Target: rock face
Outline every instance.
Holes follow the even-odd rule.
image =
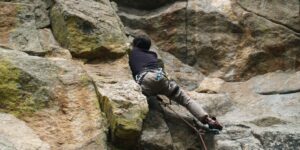
[[[177,0],[113,0],[116,2],[122,5],[128,6],[131,7],[138,9],[146,10],[150,10],[153,9],[158,8],[166,4],[171,3]]]
[[[70,50],[73,55],[77,57],[92,59],[97,57],[106,58],[106,57],[111,58],[119,57],[125,54],[126,48],[126,37],[122,29],[123,28],[118,17],[113,10],[109,1],[107,0],[96,1],[92,0],[84,1],[70,0],[68,1],[58,0],[52,8],[51,11],[51,23],[54,34],[55,37],[62,46]]]
[[[40,45],[38,31],[36,30],[35,19],[34,11],[33,10],[34,8],[30,5],[25,4],[21,3],[14,3],[0,2],[1,17],[0,24],[0,36],[1,34],[0,40],[0,44],[10,48],[26,52],[37,55],[41,55],[45,52]]]
[[[34,13],[35,23],[36,27],[39,28],[44,28],[50,25],[50,19],[48,13],[49,13],[48,9],[52,6],[53,2],[53,0],[0,0],[0,2],[7,2],[16,3],[20,3],[28,5],[30,5],[31,8],[32,6],[32,11],[30,12]]]
[[[120,2],[119,15],[126,26],[135,29],[141,29],[151,36],[161,50],[166,51],[174,55],[185,63],[193,66],[200,67],[205,74],[214,77],[224,78],[227,81],[237,81],[246,80],[258,74],[262,74],[279,70],[286,70],[290,69],[299,70],[299,22],[299,1],[265,2],[266,1],[251,3],[253,2],[243,0],[239,1],[231,0],[222,1],[194,0],[190,0],[187,2],[176,2],[170,5],[149,12],[141,11],[123,7],[125,5]],[[277,16],[279,8],[281,13]]]
[[[149,107],[150,109],[148,114],[147,115],[143,124],[143,130],[140,139],[140,149],[155,149],[166,150],[170,150],[174,148],[173,143],[172,137],[169,130],[168,126],[164,118],[164,116],[161,110],[161,108],[158,102],[155,98],[148,98]]]
[[[279,24],[281,24],[299,33],[300,29],[300,22],[299,9],[298,4],[299,6],[299,1],[295,0],[287,1],[288,0],[278,1],[257,1],[253,2],[253,1],[242,0],[238,0],[239,5],[245,9],[265,18]]]
[[[18,95],[15,95],[13,104],[9,103],[5,103],[7,99],[14,95],[9,95],[5,97],[1,97],[1,111],[15,114],[27,122],[29,126],[38,134],[40,138],[51,146],[51,149],[78,149],[95,148],[106,149],[106,145],[105,128],[103,128],[105,123],[100,114],[100,110],[98,105],[98,101],[92,81],[80,65],[70,61],[62,59],[47,59],[38,57],[30,56],[24,53],[13,50],[7,50],[0,48],[1,65],[16,70],[17,74],[15,78],[6,82]],[[0,88],[1,93],[7,90],[4,82],[4,87]],[[2,71],[6,67],[1,67]]]
[[[46,28],[44,29],[39,29],[39,35],[42,48],[47,52],[45,56],[48,57],[58,57],[67,59],[71,59],[72,57],[71,52],[70,54],[69,50],[63,48],[59,46],[59,45],[55,39],[53,35],[51,30]]]
[[[13,116],[8,114],[0,113],[0,121],[1,119],[0,128],[0,149],[11,150],[18,150],[22,149],[35,150],[37,149],[42,150],[50,150],[50,148],[49,144],[42,141],[31,128],[28,127],[24,121],[19,120]]]
[[[95,82],[97,89],[101,109],[105,114],[108,120],[109,130],[109,139],[112,144],[113,148],[116,147],[120,149],[133,149],[138,148],[138,143],[140,135],[142,132],[143,119],[145,118],[148,112],[148,107],[146,98],[141,92],[139,85],[133,81],[128,67],[128,59],[124,58],[116,61],[111,61],[109,64],[105,63],[100,63],[93,62],[90,64],[85,64],[85,68],[90,76],[92,77]]]
[[[119,146],[124,149],[132,149],[136,147],[142,128],[143,119],[144,119],[148,111],[147,102],[145,96],[142,95],[139,86],[133,81],[128,82],[123,82],[114,84],[99,88],[99,93],[101,93],[100,103],[102,111],[106,113],[107,118],[110,125],[110,129],[112,141]]]
[[[298,149],[300,138],[299,126],[300,122],[300,50],[299,1],[295,0],[268,1],[232,0],[117,0],[112,4],[107,0],[0,0],[0,149],[22,150],[27,149],[64,149],[68,150],[81,149],[96,150],[117,149],[124,150],[145,149],[143,150],[204,149],[194,130],[182,121],[182,117],[192,124],[194,117],[184,108],[174,103],[167,108],[154,97],[146,98],[132,78],[126,54],[128,40],[125,33],[131,38],[138,33],[146,33],[153,39],[153,50],[159,54],[159,59],[164,62],[164,67],[170,79],[174,79],[184,90],[190,90],[186,93],[202,106],[211,116],[215,116],[224,126],[224,130],[218,135],[205,134],[204,138],[208,149],[229,150],[268,149]],[[71,54],[77,58],[72,59]]]
[[[222,90],[228,92],[237,108],[231,112],[228,113],[221,118],[224,122],[228,123],[228,131],[225,127],[225,132],[241,136],[237,139],[232,137],[231,142],[238,141],[237,145],[243,149],[247,145],[254,148],[258,146],[262,149],[297,149],[295,145],[300,138],[297,125],[299,122],[299,92],[293,89],[297,89],[297,79],[300,79],[299,72],[295,73],[271,73],[261,76],[255,77],[248,81],[243,83],[226,83]],[[240,129],[242,132],[251,131],[250,137],[259,140],[260,144],[251,145],[243,142],[247,136],[242,136],[238,134]],[[224,142],[224,136],[220,136],[217,140],[218,141]],[[287,93],[280,93],[284,87],[285,91],[291,91]],[[293,83],[286,84],[287,81],[295,80]],[[276,88],[274,82],[281,86]],[[236,127],[239,123],[240,127]],[[273,91],[275,92],[268,92]]]
[[[219,90],[219,94],[209,94],[189,92],[189,95],[203,106],[206,111],[213,116],[217,116],[220,122],[224,123],[224,129],[220,135],[214,135],[204,134],[206,144],[209,149],[239,149],[243,150],[248,149],[296,149],[299,142],[300,136],[298,124],[299,124],[299,93],[297,89],[297,83],[295,78],[300,79],[298,72],[296,73],[289,73],[277,72],[255,77],[245,82],[224,82]],[[141,136],[150,137],[154,133],[159,135],[163,133],[167,136],[169,130],[172,139],[171,144],[174,149],[201,149],[201,143],[194,131],[180,119],[183,118],[191,123],[192,117],[184,108],[173,104],[171,107],[177,114],[162,105],[163,112],[163,116],[168,126],[163,126],[164,123],[157,121],[156,128],[147,134],[148,127],[153,123],[145,122],[149,124],[145,126],[145,134]],[[155,149],[152,145],[159,145],[166,142],[163,140],[157,141],[147,140],[152,144],[148,144],[146,149]],[[280,93],[283,89],[291,92],[285,93]],[[274,82],[281,84],[280,88],[274,84]],[[266,94],[269,91],[277,91]],[[286,82],[293,80],[296,82]],[[155,116],[159,119],[159,114]],[[159,131],[168,131],[166,133]]]
[[[44,56],[51,56],[67,58],[71,58],[69,51],[60,47],[54,38],[50,29],[48,29],[43,27],[49,26],[50,24],[50,20],[48,16],[48,9],[51,5],[53,1],[45,1],[37,0],[31,1],[27,0],[23,1],[19,0],[13,0],[9,1],[0,1],[1,12],[0,27],[0,46],[25,52],[31,55]],[[43,30],[38,28],[44,28]]]

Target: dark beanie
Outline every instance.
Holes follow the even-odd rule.
[[[138,35],[140,36],[136,36],[133,41],[133,46],[136,47],[144,49],[150,49],[151,45],[151,41],[148,36],[144,35]]]

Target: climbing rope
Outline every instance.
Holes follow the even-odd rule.
[[[165,106],[175,113],[177,116],[178,117],[182,120],[189,126],[194,130],[196,131],[200,139],[203,146],[204,150],[207,150],[207,147],[202,135],[203,134],[205,133],[202,133],[196,128],[186,120],[178,114],[175,110],[170,107],[170,105],[166,104]]]
[[[166,107],[176,114],[176,116],[182,120],[197,133],[200,139],[203,146],[204,150],[207,150],[207,147],[202,135],[203,133],[204,135],[204,132],[200,132],[200,130],[199,130],[189,122],[178,114],[174,109],[172,109],[168,103],[164,103],[162,99],[162,97],[161,99],[158,95],[158,98],[161,102]]]

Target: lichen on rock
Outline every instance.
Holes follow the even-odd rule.
[[[98,87],[98,94],[100,101],[101,110],[105,113],[108,120],[110,132],[111,141],[119,147],[121,146],[125,149],[134,149],[138,146],[138,142],[142,129],[143,120],[148,112],[148,107],[146,99],[139,91],[136,84],[132,81],[124,81],[114,84],[108,84],[103,87]]]
[[[39,101],[37,100],[36,99],[40,92],[43,92],[43,90],[37,91],[35,96],[28,91],[33,91],[37,90],[36,88],[33,84],[25,87],[21,87],[24,85],[22,85],[24,81],[24,73],[23,73],[17,68],[15,66],[4,59],[5,60],[0,60],[0,79],[1,77],[0,86],[0,111],[2,112],[11,113],[18,117],[29,115],[30,115],[37,110],[38,110],[45,107],[46,105],[43,101]]]
[[[71,52],[73,56],[77,57],[90,59],[99,58],[119,58],[125,54],[127,45],[126,46],[127,39],[122,29],[122,25],[118,17],[113,11],[112,7],[108,1],[102,3],[95,1],[90,0],[87,2],[80,2],[72,0],[68,1],[64,1],[58,0],[56,4],[52,7],[50,15],[52,20],[51,22],[54,35],[58,41],[63,47],[68,48]]]

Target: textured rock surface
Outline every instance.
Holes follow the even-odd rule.
[[[0,113],[0,149],[3,150],[20,150],[24,149],[31,150],[50,150],[50,148],[49,144],[42,141],[38,136],[31,128],[27,126],[25,122],[19,120],[13,116],[8,114]]]
[[[173,144],[172,137],[169,130],[168,126],[165,121],[162,113],[161,108],[157,102],[157,100],[149,97],[148,101],[150,109],[145,120],[143,124],[143,131],[140,138],[140,149],[152,149],[169,150],[173,149]]]
[[[290,8],[299,6],[299,2],[295,0],[285,6],[286,1],[280,2],[256,2],[252,5],[252,1],[239,1],[239,4],[234,0],[217,1],[199,0],[189,0],[188,3],[184,2],[178,2],[156,10],[150,11],[142,11],[121,7],[119,9],[119,15],[126,26],[135,29],[141,29],[151,36],[161,50],[166,51],[174,55],[185,63],[196,67],[200,67],[202,72],[213,77],[219,77],[229,81],[239,81],[248,79],[258,74],[262,74],[279,70],[286,70],[290,69],[299,70],[299,32],[280,21],[286,20],[295,26],[299,27],[299,23],[295,23],[298,17],[299,8],[292,9]],[[264,9],[255,7],[259,3],[269,3],[266,7],[268,11],[262,12]],[[279,7],[285,13],[275,16]],[[270,14],[272,16],[266,17],[258,13]],[[258,12],[254,13],[257,8]]]
[[[47,57],[56,57],[68,59],[71,59],[72,57],[71,52],[70,54],[69,50],[63,48],[59,46],[59,45],[55,39],[53,35],[51,30],[46,28],[44,29],[39,29],[39,35],[42,48],[47,51],[46,56]]]
[[[142,126],[143,120],[146,116],[148,109],[146,99],[141,93],[140,89],[137,84],[133,81],[127,81],[109,85],[105,85],[105,87],[98,87],[99,93],[101,93],[100,105],[103,112],[106,113],[110,127],[111,137],[112,135],[112,141],[120,146],[125,149],[131,149],[137,146],[137,142],[142,131]]]
[[[36,24],[34,12],[34,6],[21,3],[16,3],[0,2],[0,10],[1,14],[0,21],[0,44],[7,47],[25,52],[36,55],[44,55],[46,51],[42,49],[39,39],[38,31],[36,28]]]
[[[233,103],[236,108],[222,117],[220,119],[227,124],[224,132],[230,133],[240,137],[238,138],[231,138],[230,142],[238,142],[239,147],[243,149],[247,148],[247,145],[254,148],[258,146],[263,149],[296,149],[297,139],[299,142],[299,127],[296,126],[299,124],[299,116],[300,112],[299,109],[300,96],[298,91],[293,91],[284,94],[276,93],[258,93],[264,91],[274,91],[275,86],[274,81],[283,86],[277,90],[285,89],[286,90],[298,86],[297,81],[299,78],[299,72],[295,73],[287,73],[277,72],[255,77],[246,82],[236,83],[226,83],[222,88],[223,91],[228,93],[232,98]],[[260,144],[250,145],[244,142],[245,138],[250,140],[249,138],[253,139],[253,137],[259,140]],[[251,132],[250,136],[239,134],[242,128],[243,132],[247,130]],[[221,143],[229,139],[222,136],[218,139],[217,137],[217,142],[221,141]],[[285,82],[291,80],[295,80],[286,86]],[[241,129],[236,129],[237,125]],[[263,86],[257,86],[263,84]],[[296,77],[297,79],[292,79]]]
[[[187,93],[202,105],[209,114],[218,118],[225,126],[221,134],[215,136],[205,135],[205,140],[209,149],[239,150],[258,149],[298,149],[300,138],[299,125],[300,107],[299,40],[299,1],[295,0],[272,1],[268,0],[257,1],[243,0],[152,0],[116,0],[120,7],[107,0],[56,0],[55,6],[52,0],[0,0],[0,111],[12,114],[25,121],[25,123],[10,116],[0,114],[0,149],[40,149],[145,149],[149,150],[160,149],[203,149],[196,133],[179,118],[176,113],[190,122],[194,118],[184,108],[173,103],[174,112],[160,105],[153,97],[148,99],[151,109],[148,113],[146,98],[142,95],[139,87],[132,79],[125,54],[127,38],[124,32],[132,37],[138,32],[149,34],[154,44],[153,50],[159,53],[159,58],[164,61],[164,66],[170,78],[175,80],[184,90],[195,90]],[[118,11],[123,23],[128,27],[124,28],[114,11]],[[84,60],[73,59],[69,51],[76,57],[85,58]],[[29,56],[28,54],[48,57],[46,58]],[[51,11],[52,21],[50,26],[49,11]],[[155,109],[150,105],[155,102]],[[27,140],[32,138],[35,142]],[[102,115],[100,109],[104,111]]]
[[[274,22],[280,24],[281,24],[299,33],[300,29],[300,24],[299,7],[299,1],[295,0],[291,0],[273,1],[256,1],[242,0],[238,0],[238,3],[245,9]]]
[[[171,3],[177,0],[113,0],[119,4],[131,7],[138,9],[149,10],[158,8],[169,3]]]
[[[204,78],[204,76],[199,70],[192,67],[183,63],[178,59],[172,55],[168,53],[160,51],[157,52],[161,55],[161,58],[164,64],[165,71],[167,74],[169,79],[176,81],[180,86],[181,87],[188,90],[192,90],[196,89],[199,85],[199,84]]]
[[[206,94],[194,92],[188,92],[191,97],[201,104],[206,111],[213,116],[217,116],[220,121],[226,126],[220,135],[213,136],[205,134],[205,141],[209,149],[238,149],[242,150],[249,149],[297,149],[297,147],[300,136],[298,124],[299,124],[299,104],[300,96],[298,91],[292,90],[298,85],[297,81],[299,72],[293,73],[277,72],[255,77],[245,82],[235,82],[237,83],[224,82],[219,89],[219,94]],[[154,124],[158,129],[151,128],[151,133],[171,134],[172,142],[167,145],[172,145],[173,149],[201,149],[200,139],[197,138],[197,134],[188,126],[171,110],[162,105],[163,111],[163,116],[168,126],[164,126],[159,120],[159,124]],[[182,117],[191,122],[193,117],[184,108],[173,104],[171,108]],[[144,144],[146,149],[157,149],[153,145],[159,145],[166,142],[163,140],[156,141],[148,140],[151,145]],[[289,93],[271,92],[267,94],[258,92],[265,91],[281,91],[282,89],[291,90]],[[147,127],[151,126],[153,122],[145,121],[145,133],[147,133]],[[282,86],[278,89],[275,82]],[[295,81],[292,84],[291,80]],[[158,113],[156,118],[159,118]],[[151,134],[146,137],[151,137]],[[161,132],[162,130],[167,132]]]
[[[42,28],[46,27],[50,25],[49,11],[48,10],[53,3],[54,0],[0,0],[0,2],[7,2],[16,3],[20,3],[24,4],[29,5],[32,7],[32,11],[34,14],[34,16],[36,23],[35,23],[37,28]]]
[[[96,1],[92,0],[85,1],[69,0],[70,1],[57,0],[56,4],[52,7],[51,12],[51,22],[54,35],[58,42],[64,47],[70,50],[73,55],[77,57],[92,59],[98,57],[102,58],[119,57],[125,54],[126,48],[126,37],[123,31],[123,27],[118,17],[113,10],[109,1],[107,0]]]
[[[224,82],[224,80],[217,78],[204,78],[204,79],[200,84],[198,88],[196,90],[197,92],[202,93],[216,93],[220,92],[220,88],[221,88]]]
[[[98,106],[98,101],[92,81],[79,64],[63,59],[48,59],[31,56],[21,52],[13,50],[7,50],[0,48],[0,59],[6,61],[13,67],[19,70],[20,74],[17,79],[18,82],[17,89],[21,95],[19,99],[15,102],[17,107],[4,108],[7,112],[15,111],[23,115],[19,117],[27,122],[29,127],[30,127],[38,134],[40,138],[51,146],[51,149],[76,149],[95,148],[106,149],[105,122],[101,117],[100,110]]]
[[[96,84],[99,98],[100,100],[100,105],[101,109],[105,114],[108,120],[110,132],[109,136],[113,146],[123,149],[132,149],[137,148],[138,144],[138,140],[142,131],[143,118],[144,119],[148,111],[148,107],[146,98],[141,92],[139,85],[134,82],[131,78],[126,58],[108,63],[102,63],[92,62],[92,64],[86,64],[85,67],[91,77],[92,77]]]

